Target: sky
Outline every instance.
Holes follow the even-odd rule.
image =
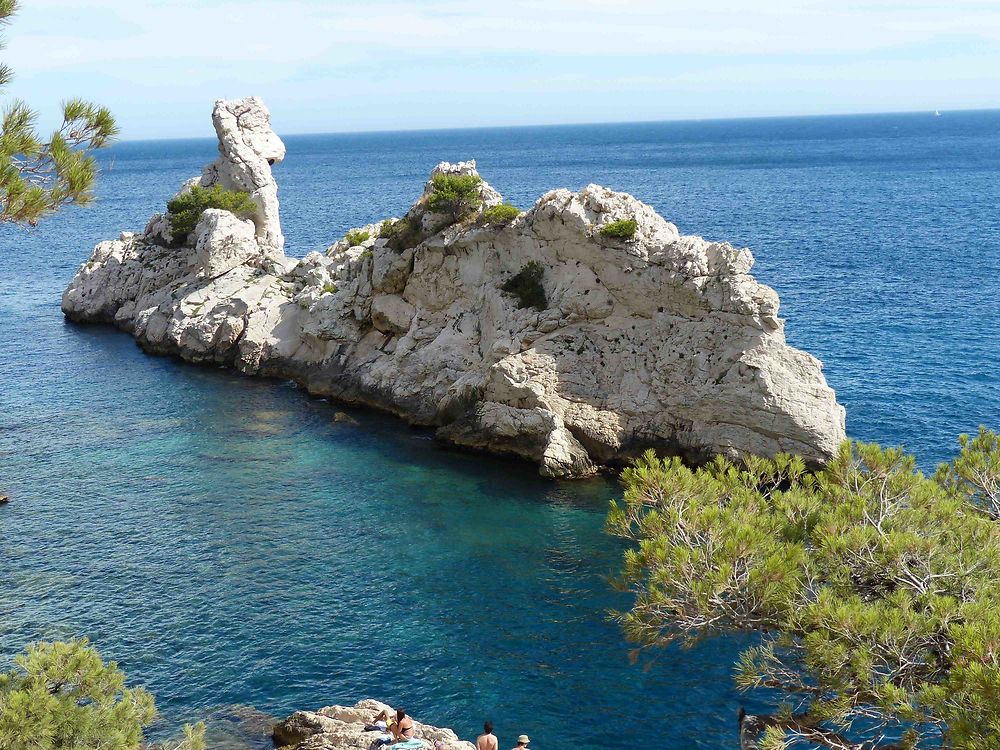
[[[875,3],[850,0],[506,0],[353,0],[21,0],[21,10],[6,31],[7,46],[0,58],[14,69],[15,79],[0,98],[22,97],[40,112],[43,126],[55,125],[59,101],[77,95],[111,107],[126,139],[209,136],[212,102],[254,94],[264,97],[280,134],[459,127],[991,108],[1000,107],[1000,0],[884,0]]]

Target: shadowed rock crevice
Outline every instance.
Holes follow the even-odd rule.
[[[213,117],[221,156],[186,186],[220,184],[248,191],[259,209],[251,222],[220,209],[205,210],[186,247],[171,247],[164,217],[153,217],[145,232],[99,244],[63,294],[63,311],[71,320],[112,323],[131,333],[149,351],[231,366],[243,372],[295,379],[313,393],[389,411],[417,425],[435,427],[441,440],[472,448],[518,455],[537,463],[546,477],[584,476],[654,446],[698,461],[712,455],[799,453],[815,465],[826,460],[844,438],[844,411],[825,381],[819,360],[786,344],[777,294],[751,277],[751,251],[686,235],[632,196],[591,184],[580,191],[554,190],[505,224],[488,223],[481,216],[504,199],[484,181],[475,182],[479,198],[461,215],[434,212],[434,175],[479,178],[474,161],[439,164],[406,217],[360,226],[322,252],[298,260],[285,257],[271,164],[285,155],[260,99],[216,103]],[[525,307],[503,286],[527,267],[542,288]],[[607,237],[600,231],[611,223],[635,220],[632,237]]]

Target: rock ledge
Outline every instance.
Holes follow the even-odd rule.
[[[358,702],[354,707],[330,706],[314,711],[298,711],[276,725],[273,731],[273,739],[276,747],[294,750],[368,750],[373,741],[379,736],[379,732],[365,732],[364,727],[381,711],[394,712],[389,706],[375,700],[368,699]],[[473,744],[459,739],[452,730],[433,727],[414,720],[415,736],[429,750],[475,750]]]

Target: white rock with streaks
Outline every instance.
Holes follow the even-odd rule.
[[[393,716],[395,711],[386,704],[370,699],[359,701],[354,707],[330,706],[315,711],[297,711],[274,727],[273,734],[274,743],[277,748],[288,748],[295,750],[367,750],[375,739],[381,736],[381,732],[364,730],[382,710]],[[450,729],[434,727],[414,720],[414,738],[429,750],[474,750],[474,744],[462,740]]]
[[[195,243],[195,262],[201,267],[203,276],[215,277],[253,260],[261,254],[256,239],[255,225],[250,220],[242,220],[228,211],[217,209],[207,209],[203,213],[194,231]]]
[[[276,183],[272,175],[271,166],[283,160],[285,153],[284,144],[270,127],[270,114],[258,96],[232,101],[222,100],[216,101],[212,116],[213,124],[219,140],[219,158],[205,168],[199,182],[204,188],[217,183],[224,188],[249,192],[258,208],[254,221],[261,242],[280,253],[283,249],[284,239],[281,231]]]
[[[457,221],[428,209],[430,183],[398,226],[408,228],[402,235],[382,238],[382,221],[358,228],[370,237],[352,248],[345,239],[297,261],[284,259],[274,243],[280,232],[269,162],[284,154],[258,100],[217,103],[215,117],[222,156],[205,171],[207,178],[254,188],[264,207],[253,227],[223,212],[205,212],[193,247],[171,247],[156,216],[146,233],[99,244],[63,295],[63,309],[70,319],[113,323],[133,334],[150,351],[233,366],[242,372],[295,379],[313,393],[393,412],[414,424],[437,428],[439,438],[459,445],[528,458],[548,477],[582,476],[651,447],[699,461],[713,455],[799,453],[815,464],[827,460],[844,438],[844,414],[814,357],[786,345],[775,292],[749,275],[754,260],[751,251],[686,235],[634,197],[591,184],[579,192],[553,190],[506,226],[485,226],[478,214],[503,200],[485,181],[479,185],[480,208]],[[504,283],[526,268],[540,269],[545,301],[537,310],[503,290]],[[635,236],[622,239],[603,236],[600,229],[620,219],[635,219]],[[434,174],[477,174],[472,161],[434,167]]]
[[[371,305],[371,316],[372,324],[377,330],[390,335],[406,334],[417,309],[397,294],[386,294],[373,297]]]

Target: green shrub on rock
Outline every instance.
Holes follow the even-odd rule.
[[[471,211],[479,208],[481,204],[481,198],[479,190],[482,179],[477,175],[449,174],[433,174],[431,179],[432,191],[427,200],[428,208],[436,213],[443,213],[449,215],[452,220],[456,221]]]
[[[187,240],[188,236],[195,228],[202,214],[206,209],[215,208],[229,211],[241,219],[250,219],[256,212],[257,207],[248,192],[228,190],[217,184],[207,188],[196,186],[189,191],[177,196],[168,202],[167,207],[171,229],[175,242],[182,244]]]
[[[617,239],[629,239],[633,237],[637,230],[637,221],[633,218],[623,219],[607,224],[599,230],[600,235],[605,237]]]
[[[544,266],[536,261],[530,261],[522,267],[520,271],[505,282],[501,287],[501,290],[518,298],[518,305],[521,309],[532,307],[540,311],[545,309],[547,305],[547,299],[544,288],[541,282],[544,274]]]
[[[390,220],[386,220],[382,222],[379,233],[379,238],[388,240],[388,243],[391,247],[395,239],[405,230],[407,223],[405,218],[394,221]]]
[[[517,207],[507,203],[503,203],[484,210],[481,219],[484,224],[493,225],[499,225],[508,224],[516,219],[521,213]]]
[[[424,240],[428,236],[423,232],[421,216],[412,214],[394,222],[387,220],[382,223],[378,237],[389,240],[386,245],[397,252],[414,247]]]
[[[348,232],[347,232],[344,238],[350,248],[352,247],[360,245],[371,237],[369,231],[357,230],[353,230]]]

